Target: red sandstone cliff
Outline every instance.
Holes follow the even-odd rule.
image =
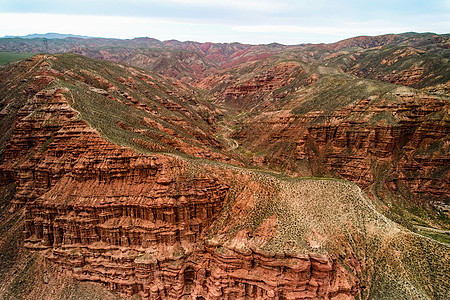
[[[210,299],[238,299],[243,297],[280,299],[282,293],[286,299],[293,299],[301,295],[328,297],[329,293],[355,295],[358,291],[358,279],[342,282],[333,272],[346,273],[343,266],[326,256],[315,255],[286,258],[273,258],[262,253],[244,257],[238,252],[223,253],[217,251],[218,244],[203,244],[203,234],[219,215],[228,198],[235,171],[193,164],[181,159],[165,155],[143,155],[108,142],[85,121],[79,119],[79,113],[71,107],[66,97],[71,94],[69,89],[47,87],[34,94],[19,111],[13,133],[5,148],[2,170],[10,175],[9,180],[17,182],[17,191],[13,203],[18,207],[25,207],[25,247],[36,250],[51,249],[47,258],[77,279],[104,283],[117,292],[127,295],[138,293],[149,299],[177,299],[185,295]],[[248,175],[239,175],[239,182],[251,187],[249,193],[265,187],[254,184]],[[279,271],[283,274],[285,289],[272,284]],[[262,284],[259,276],[266,277]]]
[[[297,174],[331,175],[338,176],[357,183],[364,188],[374,185],[386,186],[395,191],[407,188],[410,201],[414,198],[410,193],[428,201],[449,199],[449,175],[447,167],[450,161],[448,145],[449,132],[448,99],[401,88],[392,87],[389,93],[378,96],[376,91],[372,97],[356,99],[332,111],[328,105],[312,107],[307,103],[315,100],[302,95],[298,107],[293,110],[267,110],[254,119],[243,123],[237,123],[243,128],[233,136],[244,147],[256,153],[264,153],[254,156],[254,162],[262,165],[269,164],[276,168],[280,166]],[[339,94],[330,97],[330,101],[339,101]],[[356,80],[349,80],[356,85]]]
[[[330,180],[303,180],[283,177],[216,162],[243,163],[208,134],[214,133],[214,114],[221,113],[207,107],[178,82],[171,83],[155,78],[140,71],[109,64],[103,73],[92,68],[68,69],[64,63],[84,63],[84,58],[58,55],[54,57],[39,56],[28,61],[30,72],[21,77],[11,69],[9,76],[2,73],[1,79],[8,82],[6,104],[2,101],[2,125],[12,127],[4,148],[0,169],[2,184],[16,182],[16,194],[12,202],[16,208],[25,210],[25,248],[46,251],[46,257],[64,272],[78,280],[100,282],[124,296],[138,294],[147,299],[180,299],[188,297],[196,299],[347,299],[376,297],[377,293],[389,292],[391,285],[408,295],[438,297],[446,293],[448,268],[445,263],[449,247],[412,234],[375,211],[359,188],[347,182]],[[373,159],[391,163],[399,171],[387,179],[387,184],[403,179],[413,192],[439,196],[448,191],[447,181],[432,178],[447,163],[446,148],[433,146],[445,140],[448,133],[448,102],[440,97],[399,90],[388,102],[381,97],[347,103],[338,109],[301,112],[305,107],[272,111],[271,107],[282,105],[269,96],[268,109],[257,118],[249,119],[235,139],[258,147],[288,145],[270,151],[265,163],[289,168],[294,172],[305,171],[288,165],[298,159],[308,159],[310,172],[333,172],[365,186],[374,182],[376,173],[370,174]],[[264,97],[281,88],[313,88],[319,79],[295,64],[286,63],[275,66],[228,91],[236,99],[249,99],[259,92]],[[442,267],[435,271],[408,259],[408,252]],[[114,110],[130,106],[125,118]],[[379,122],[377,115],[389,110],[393,118],[383,116]],[[411,278],[418,278],[432,284],[422,286]],[[7,118],[10,113],[16,116],[11,123]],[[407,150],[403,153],[397,152],[399,145]],[[212,113],[212,120],[203,115]]]

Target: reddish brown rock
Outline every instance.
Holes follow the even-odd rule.
[[[298,62],[286,62],[275,59],[274,61],[270,60],[248,64],[226,70],[221,73],[212,75],[200,81],[193,82],[195,85],[202,88],[211,90],[214,95],[217,99],[216,102],[221,103],[241,109],[253,109],[259,106],[268,106],[286,96],[291,92],[298,88],[312,84],[318,80],[318,75],[305,70],[303,65]],[[289,89],[283,90],[284,86],[291,86]],[[241,74],[242,72],[242,77],[236,75],[236,73]]]
[[[386,247],[397,238],[402,246],[418,239],[425,255],[432,248],[446,256],[445,248],[405,231],[372,209],[359,188],[347,182],[336,180],[301,180],[286,178],[223,164],[224,161],[235,162],[229,153],[215,149],[220,143],[206,134],[215,131],[202,123],[202,116],[185,103],[196,99],[176,94],[186,87],[181,83],[160,82],[140,71],[119,66],[122,75],[112,74],[118,81],[113,84],[107,75],[85,70],[82,74],[51,69],[52,63],[62,56],[34,58],[41,62],[40,69],[28,79],[32,82],[26,92],[4,150],[0,172],[2,181],[17,183],[17,192],[12,204],[25,210],[25,248],[48,251],[47,258],[64,272],[79,280],[98,282],[125,296],[138,294],[147,299],[179,299],[190,297],[197,299],[353,299],[362,295],[361,282],[369,282],[376,269],[401,265],[404,270],[396,287],[410,284],[418,264],[401,264],[399,246]],[[240,131],[236,136],[243,143],[250,141],[255,148],[280,143],[284,147],[270,149],[254,161],[290,168],[291,172],[332,173],[351,180],[366,188],[378,179],[372,160],[387,164],[394,170],[384,181],[393,189],[406,185],[415,194],[448,195],[447,172],[440,178],[432,172],[449,164],[446,152],[436,142],[444,141],[448,133],[448,117],[439,113],[448,110],[448,102],[436,96],[399,92],[394,101],[367,98],[332,111],[316,110],[296,115],[290,109],[266,111],[251,121],[257,124]],[[85,120],[86,116],[72,108],[77,102],[74,96],[103,101],[111,105],[122,104],[146,114],[138,122],[129,123],[122,119],[107,123],[133,136],[131,141],[153,151],[165,151],[168,145],[179,151],[175,154],[142,153],[106,140],[116,138],[112,133],[103,135]],[[262,97],[272,97],[275,90],[285,87],[299,74],[304,77],[289,88],[310,87],[320,78],[290,63],[282,63],[227,91],[236,99],[250,99],[260,92]],[[162,89],[150,95],[154,102],[138,93],[144,82],[147,89]],[[387,111],[391,113],[395,122],[384,116],[380,122],[373,116]],[[379,266],[373,261],[391,255],[393,260]],[[299,160],[307,160],[309,169],[296,165]],[[86,85],[69,86],[76,80]],[[152,133],[153,140],[144,139]],[[434,256],[426,258],[435,263]]]
[[[328,297],[332,295],[356,295],[359,281],[355,278],[348,282],[333,274],[344,269],[328,257],[319,256],[291,257],[275,257],[256,248],[254,252],[246,246],[248,231],[242,231],[228,246],[206,244],[202,247],[202,234],[218,216],[229,194],[229,187],[226,183],[233,176],[230,171],[207,167],[198,173],[182,159],[161,155],[143,155],[107,142],[84,121],[77,119],[77,113],[68,106],[63,95],[64,90],[54,89],[38,93],[34,99],[41,101],[42,106],[20,121],[5,153],[9,163],[4,168],[11,167],[17,182],[18,193],[14,204],[26,207],[25,247],[36,250],[51,249],[47,258],[78,280],[101,282],[111,289],[124,295],[140,294],[147,299],[177,299],[185,295],[213,299],[250,297],[257,299],[295,299],[299,297]],[[252,208],[255,203],[247,200],[260,185],[241,175],[239,181],[247,187],[249,194],[243,193],[233,210],[237,215]],[[267,220],[256,233],[261,244],[271,238],[276,221],[274,217]],[[38,150],[24,163],[20,158],[29,153],[31,149]],[[31,117],[37,111],[40,118]]]
[[[446,166],[450,161],[448,154],[448,137],[450,130],[448,115],[448,101],[437,96],[400,91],[395,95],[397,103],[366,99],[329,113],[322,111],[311,111],[303,115],[295,115],[290,110],[268,111],[252,120],[242,124],[243,129],[233,137],[241,144],[255,152],[268,153],[264,156],[255,156],[253,162],[262,166],[266,164],[288,168],[295,174],[307,175],[312,174],[334,174],[357,183],[364,188],[371,186],[381,177],[385,179],[385,184],[394,189],[404,186],[419,198],[449,198],[449,174]],[[375,121],[377,114],[381,117],[379,121]]]

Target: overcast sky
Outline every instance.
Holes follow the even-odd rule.
[[[285,44],[332,42],[359,35],[376,35],[390,33],[399,33],[411,31],[422,32],[450,33],[450,0],[419,0],[398,1],[392,0],[371,1],[359,0],[280,0],[276,1],[262,0],[82,0],[0,0],[0,36],[55,32],[100,37],[130,38],[139,37],[152,37],[161,40],[175,39],[183,41],[190,40],[205,42],[239,42],[255,44],[277,42]]]

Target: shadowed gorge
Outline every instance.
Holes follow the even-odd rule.
[[[445,299],[450,296],[449,275],[449,137],[450,131],[448,81],[449,35],[404,34],[350,39],[333,44],[289,46],[197,43],[146,39],[122,40],[72,38],[48,41],[49,52],[80,52],[38,55],[0,67],[0,154],[0,277],[0,298],[13,299],[205,299]],[[0,39],[0,50],[40,52],[40,40]]]

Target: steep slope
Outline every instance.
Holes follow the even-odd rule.
[[[23,282],[30,298],[40,297],[30,284],[37,282],[32,272],[41,272],[42,265],[39,259],[52,259],[62,248],[43,256],[24,253],[21,247],[24,238],[26,248],[44,249],[50,245],[77,245],[81,242],[93,243],[106,241],[102,251],[111,248],[107,244],[125,243],[126,236],[115,241],[117,223],[133,221],[129,218],[122,219],[113,210],[126,212],[146,207],[155,211],[155,217],[159,220],[156,229],[154,223],[141,224],[143,216],[136,220],[145,234],[156,235],[153,245],[163,246],[165,240],[179,243],[181,238],[190,249],[202,229],[211,221],[205,217],[217,212],[224,196],[225,185],[204,176],[180,177],[177,169],[185,165],[181,160],[170,156],[144,155],[137,152],[164,151],[168,149],[154,149],[147,146],[159,143],[151,135],[139,138],[151,129],[170,132],[167,136],[175,139],[184,146],[175,152],[179,154],[191,151],[211,152],[209,142],[219,143],[208,135],[204,141],[202,127],[211,130],[197,113],[208,109],[208,104],[190,97],[191,104],[186,103],[185,95],[192,97],[192,91],[160,78],[154,79],[138,70],[67,54],[52,56],[36,56],[24,62],[6,67],[2,73],[5,89],[2,93],[2,127],[13,127],[3,145],[1,171],[2,211],[6,212],[2,220],[2,235],[1,254],[7,264],[2,282],[2,298],[16,295],[18,282]],[[175,223],[175,227],[166,227],[180,198],[186,210],[186,225]],[[99,209],[113,212],[110,216],[105,215],[99,224],[91,223],[97,217],[90,215],[100,201]],[[127,244],[150,247],[150,236],[136,240],[131,237]],[[49,223],[41,218],[49,209],[53,210],[50,221],[60,220],[61,231]],[[52,194],[51,199],[58,200],[55,207],[41,197]],[[64,292],[56,285],[51,292],[64,298]],[[221,160],[224,155],[205,153],[213,159]],[[134,150],[108,142],[105,138],[134,148]],[[116,74],[127,75],[126,79],[115,79]],[[68,293],[78,288],[69,283]],[[116,265],[117,273],[122,267],[121,261]],[[74,255],[74,248],[70,246],[69,254]],[[158,98],[159,102],[150,100],[149,96]],[[111,254],[111,264],[115,261],[115,254]],[[90,228],[99,233],[91,236]],[[180,235],[179,225],[186,232]],[[98,295],[108,296],[99,289]],[[189,136],[179,136],[184,133],[189,130]],[[129,134],[140,128],[135,136]],[[188,144],[192,138],[196,145]],[[104,281],[113,284],[113,279]],[[27,297],[21,293],[16,297]],[[178,112],[171,112],[174,106]],[[23,227],[26,233],[22,238]],[[121,290],[120,286],[111,289]],[[159,117],[154,120],[155,112]]]
[[[425,207],[437,207],[448,212],[449,198],[448,142],[449,134],[448,96],[423,92],[414,89],[351,76],[331,67],[325,67],[317,63],[309,64],[293,59],[290,52],[264,60],[225,70],[196,83],[200,87],[210,90],[216,102],[228,107],[236,114],[227,120],[228,135],[237,146],[237,150],[249,157],[255,165],[262,167],[270,166],[281,172],[289,171],[293,174],[304,176],[338,176],[354,182],[390,203],[400,201],[400,206]],[[395,216],[397,222],[404,217]]]
[[[294,174],[305,176],[334,176],[341,177],[359,184],[363,188],[372,189],[375,194],[386,200],[392,200],[399,196],[406,200],[406,205],[430,205],[448,210],[449,200],[449,153],[448,144],[450,131],[448,110],[449,104],[449,97],[423,93],[413,89],[365,80],[341,74],[330,75],[325,74],[315,83],[291,93],[280,101],[276,101],[257,113],[241,116],[234,121],[235,134],[231,135],[240,145],[239,150],[251,157],[254,163],[261,166],[269,165],[280,171],[290,170]]]
[[[217,68],[217,64],[206,57],[203,54],[193,50],[186,50],[172,49],[165,47],[155,48],[136,48],[88,49],[83,48],[69,50],[71,52],[94,58],[126,63],[130,65],[135,66],[156,72],[162,75],[180,79],[186,83],[194,79],[202,77],[204,73],[214,72]]]
[[[258,193],[252,194],[251,187],[244,188],[243,193],[237,194],[236,198],[213,225],[206,239],[205,247],[212,258],[208,265],[217,273],[206,287],[220,287],[217,294],[221,296],[236,295],[237,300],[244,296],[281,299],[354,299],[424,299],[428,298],[443,299],[448,296],[448,286],[444,283],[448,277],[448,268],[441,269],[435,262],[448,260],[449,246],[440,244],[407,231],[375,211],[359,188],[347,182],[335,180],[290,179],[254,174],[258,179]],[[431,280],[420,275],[434,273]],[[423,282],[429,282],[431,289],[423,286]],[[256,289],[251,285],[259,285]]]
[[[216,104],[223,104],[227,107],[239,110],[259,111],[263,108],[269,106],[282,102],[287,95],[302,87],[307,86],[313,83],[319,78],[318,67],[313,65],[302,62],[295,59],[287,59],[282,55],[278,55],[260,61],[248,63],[234,67],[229,68],[198,81],[193,82],[193,85],[208,90],[214,99]],[[327,68],[321,68],[322,72],[326,72]],[[330,68],[330,72],[338,72]]]
[[[412,46],[400,46],[384,47],[344,54],[325,60],[326,65],[337,67],[344,71],[355,75],[359,77],[369,78],[418,88],[426,88],[430,91],[449,94],[450,80],[450,49],[443,43],[430,44],[432,45],[410,47]]]
[[[69,55],[37,56],[30,60],[25,68],[30,68],[29,72],[20,78],[21,86],[13,86],[10,82],[18,78],[10,76],[21,69],[13,65],[6,69],[4,74],[8,74],[4,88],[9,87],[8,96],[3,99],[2,108],[3,117],[15,119],[11,111],[18,108],[10,103],[18,95],[36,99],[23,108],[23,114],[36,110],[41,111],[26,119],[29,123],[23,131],[35,130],[32,134],[37,134],[39,128],[33,128],[33,122],[48,118],[45,114],[49,108],[42,106],[41,99],[53,98],[55,102],[54,106],[67,106],[69,102],[81,115],[84,119],[89,120],[94,128],[106,135],[116,143],[129,146],[140,151],[158,151],[184,153],[198,157],[215,156],[223,160],[229,160],[220,148],[224,148],[214,137],[215,128],[211,127],[213,119],[222,113],[205,100],[200,100],[196,91],[183,84],[147,74],[137,69],[67,54]],[[59,130],[58,120],[54,120],[55,124],[50,124],[40,130],[52,132]],[[9,148],[17,147],[25,151],[35,146],[30,144],[23,148],[23,141],[14,141],[15,145]],[[5,152],[6,159],[13,158],[10,153]],[[38,90],[48,85],[48,90],[44,91]],[[71,118],[75,113],[67,112]],[[43,139],[52,136],[44,134]],[[111,119],[112,114],[119,118]]]
[[[386,195],[378,193],[371,200],[354,184],[343,180],[290,178],[274,173],[246,169],[238,156],[216,137],[223,112],[202,99],[202,94],[184,84],[130,67],[71,54],[39,55],[3,68],[0,72],[2,102],[0,124],[7,134],[2,138],[1,182],[2,236],[0,254],[15,263],[6,266],[0,288],[0,297],[45,298],[66,298],[77,291],[99,298],[115,297],[94,285],[75,285],[70,279],[104,284],[124,296],[138,295],[151,299],[237,299],[250,298],[273,299],[446,299],[449,295],[449,246],[411,232],[378,213],[371,203]],[[236,121],[241,127],[234,136],[245,151],[267,151],[255,156],[254,164],[265,164],[299,174],[333,173],[363,185],[391,182],[375,173],[374,178],[345,169],[356,156],[356,167],[379,159],[398,168],[408,185],[412,176],[420,175],[420,180],[429,180],[429,172],[441,172],[433,182],[405,189],[419,194],[424,186],[424,193],[442,198],[447,192],[448,100],[445,96],[428,95],[412,89],[361,79],[329,69],[294,61],[275,60],[273,65],[247,64],[251,74],[243,78],[238,74],[226,86],[257,86],[222,100],[223,105],[231,98],[239,109],[240,100],[250,101],[256,93],[266,102]],[[422,154],[409,148],[402,153],[395,144],[418,146]],[[375,127],[376,134],[365,140],[356,135],[372,132]],[[62,289],[57,278],[62,273],[68,288]],[[35,279],[41,274],[47,276],[43,284]],[[300,164],[296,156],[305,154]],[[410,156],[418,163],[411,166]],[[22,292],[16,290],[22,280]]]

